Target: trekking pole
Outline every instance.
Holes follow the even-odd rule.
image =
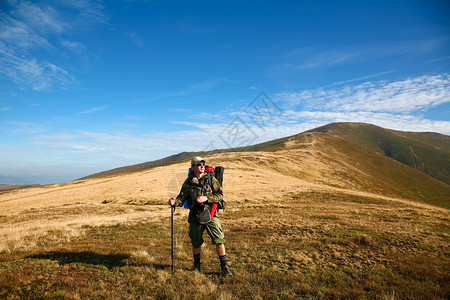
[[[174,253],[173,236],[173,218],[175,207],[176,206],[171,206],[171,270],[173,274],[174,264]]]

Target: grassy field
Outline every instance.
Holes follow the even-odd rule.
[[[189,272],[192,265],[191,248],[187,234],[186,210],[178,209],[175,215],[175,269],[172,275],[170,264],[170,208],[155,204],[144,205],[104,204],[105,209],[120,209],[124,212],[154,210],[167,212],[160,218],[143,218],[139,221],[103,226],[84,225],[80,233],[69,238],[55,228],[45,238],[36,240],[33,247],[17,248],[0,252],[0,299],[83,299],[87,298],[102,299],[297,299],[445,299],[450,297],[449,220],[448,210],[349,194],[320,191],[302,191],[293,189],[285,192],[276,200],[253,197],[235,199],[221,217],[227,240],[227,252],[234,278],[222,278],[219,274],[218,259],[206,233],[202,256],[203,274]],[[78,211],[81,207],[68,208]]]
[[[202,257],[202,273],[190,273],[193,262],[188,234],[187,211],[179,208],[175,215],[175,271],[171,273],[171,258],[170,209],[166,203],[169,197],[176,196],[186,175],[189,161],[135,172],[0,192],[0,299],[302,299],[450,299],[450,225],[449,204],[450,186],[365,147],[350,143],[339,137],[320,133],[310,133],[288,139],[282,147],[273,151],[217,153],[206,158],[209,164],[225,166],[224,193],[228,208],[221,218],[227,241],[227,255],[234,278],[222,278],[216,253],[206,234]]]

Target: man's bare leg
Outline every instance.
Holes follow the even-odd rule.
[[[217,254],[220,256],[218,257],[226,255],[225,245],[223,244],[216,244],[216,248]]]

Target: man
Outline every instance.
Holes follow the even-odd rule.
[[[189,224],[189,234],[193,248],[194,265],[193,270],[200,272],[201,268],[200,258],[201,256],[201,247],[204,241],[202,236],[205,229],[211,238],[212,244],[216,245],[216,249],[219,259],[223,276],[233,276],[227,264],[225,246],[225,237],[217,213],[214,216],[207,224],[200,224],[196,214],[201,206],[208,205],[222,201],[223,197],[222,187],[216,178],[211,174],[205,171],[205,160],[198,156],[191,159],[191,166],[193,170],[183,184],[180,192],[176,199],[172,198],[168,201],[170,206],[183,206],[185,200],[192,201],[188,220]]]

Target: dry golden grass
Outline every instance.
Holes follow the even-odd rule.
[[[168,198],[176,195],[186,176],[188,163],[181,163],[134,173],[91,179],[80,180],[66,183],[27,188],[0,193],[0,251],[31,246],[49,232],[57,230],[68,237],[77,236],[84,226],[95,226],[138,222],[142,220],[160,221],[166,209],[165,204]],[[321,150],[314,148],[315,140],[311,139],[304,144],[294,141],[287,145],[289,149],[275,152],[252,152],[219,154],[207,158],[210,165],[221,165],[226,168],[224,188],[225,196],[231,207],[235,206],[234,202],[249,201],[263,203],[283,203],[286,194],[315,191],[373,197],[428,208],[432,206],[405,199],[391,197],[359,190],[360,186],[344,180],[338,174],[358,171],[352,166],[341,162],[334,164]]]
[[[188,162],[133,173],[4,192],[0,193],[0,263],[4,270],[0,272],[0,297],[51,298],[212,298],[231,299],[254,298],[414,298],[418,295],[442,298],[450,292],[443,282],[449,279],[449,242],[450,226],[448,209],[401,196],[404,191],[398,193],[371,186],[372,177],[337,153],[320,146],[321,140],[312,136],[301,141],[290,141],[286,149],[275,152],[253,152],[219,154],[207,157],[208,164],[225,166],[224,192],[228,210],[221,217],[227,237],[227,247],[230,263],[237,276],[229,281],[222,281],[214,270],[217,263],[214,249],[206,244],[203,250],[205,273],[193,275],[186,271],[191,265],[191,251],[187,233],[187,210],[177,209],[175,216],[176,228],[174,238],[176,261],[176,272],[172,276],[169,269],[170,213],[166,199],[176,195],[187,173]],[[194,287],[176,286],[174,282],[197,281]]]

